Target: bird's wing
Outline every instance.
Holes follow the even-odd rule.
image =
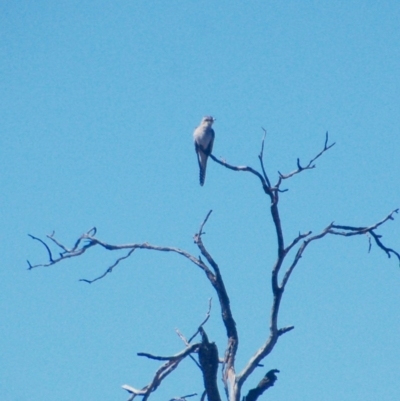
[[[213,145],[215,137],[215,133],[213,129],[210,129],[210,133],[211,139],[207,147],[208,148],[204,150],[207,155],[210,155],[212,153]]]
[[[195,149],[199,165],[200,169],[202,166],[201,157],[201,153],[203,153],[203,149],[202,149],[201,145],[199,145],[195,140]]]

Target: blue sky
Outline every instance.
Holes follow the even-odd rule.
[[[200,271],[177,255],[136,252],[106,278],[90,286],[77,280],[95,277],[104,271],[119,255],[99,250],[52,267],[27,271],[26,258],[35,264],[47,260],[44,249],[26,235],[44,236],[55,230],[57,238],[70,246],[82,232],[96,225],[99,238],[111,243],[143,242],[180,247],[198,256],[192,237],[210,208],[213,212],[203,240],[224,274],[240,336],[237,366],[239,371],[266,337],[271,299],[269,277],[276,250],[273,227],[268,212],[268,201],[254,176],[227,170],[210,162],[205,187],[200,187],[191,134],[204,114],[216,116],[214,154],[233,164],[257,167],[263,127],[267,130],[264,161],[273,182],[279,172],[294,170],[297,156],[306,162],[322,148],[326,130],[336,145],[317,162],[317,168],[287,181],[288,192],[280,196],[283,226],[288,243],[301,231],[318,232],[331,222],[358,226],[375,223],[399,206],[400,138],[400,6],[398,2],[230,1],[66,1],[14,2],[5,0],[0,5],[0,114],[1,211],[0,325],[0,399],[5,400],[126,400],[127,394],[119,387],[126,383],[139,388],[148,383],[159,364],[136,356],[137,351],[168,355],[184,348],[174,329],[190,336],[205,316],[209,297],[214,297],[212,316],[205,328],[223,353],[225,341],[215,295]],[[400,272],[398,262],[375,247],[368,254],[368,239],[326,238],[308,249],[285,292],[280,318],[281,326],[294,325],[296,329],[282,337],[263,367],[244,388],[257,383],[267,369],[279,368],[279,381],[266,395],[272,400],[392,400],[398,397],[400,346]],[[162,400],[203,390],[196,367],[189,360],[164,383],[152,398]],[[400,249],[400,216],[379,230],[388,245]]]

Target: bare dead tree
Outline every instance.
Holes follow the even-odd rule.
[[[129,401],[139,396],[146,401],[168,375],[173,372],[185,358],[191,358],[199,369],[203,379],[204,390],[200,400],[221,401],[221,396],[217,387],[218,369],[220,365],[223,387],[228,401],[239,401],[244,383],[260,364],[271,352],[282,335],[294,329],[294,326],[280,327],[278,322],[281,300],[292,273],[309,245],[329,235],[346,237],[367,235],[370,249],[373,242],[389,257],[394,256],[400,263],[400,254],[383,243],[382,238],[377,232],[378,228],[390,220],[394,220],[394,216],[398,209],[392,211],[380,221],[360,227],[330,223],[321,231],[315,234],[310,231],[299,234],[286,243],[282,227],[279,209],[280,194],[288,191],[281,188],[282,183],[296,175],[316,167],[315,162],[335,144],[328,144],[328,133],[326,133],[324,145],[318,154],[303,166],[298,158],[297,165],[293,171],[286,174],[279,172],[276,183],[272,185],[265,168],[263,158],[266,130],[263,136],[259,157],[260,171],[248,166],[236,166],[210,155],[215,162],[230,170],[251,173],[260,181],[263,192],[270,198],[270,212],[275,230],[277,245],[277,255],[271,271],[271,286],[273,298],[270,314],[269,333],[263,344],[258,347],[243,368],[237,373],[235,363],[239,342],[238,332],[230,305],[230,301],[219,266],[207,249],[203,242],[204,227],[213,211],[208,212],[198,231],[193,237],[201,255],[197,257],[184,250],[174,247],[154,245],[147,243],[109,244],[96,237],[97,229],[94,227],[81,235],[70,249],[56,238],[54,232],[46,237],[48,242],[32,235],[29,236],[43,245],[48,255],[48,262],[33,265],[28,261],[29,269],[54,265],[67,259],[80,256],[93,247],[101,247],[109,251],[126,250],[126,254],[119,258],[100,275],[92,279],[81,279],[81,281],[91,284],[105,277],[117,267],[119,263],[131,256],[134,251],[144,249],[162,252],[171,252],[182,256],[203,272],[216,293],[221,311],[221,319],[226,332],[226,343],[224,353],[220,357],[216,344],[210,341],[205,331],[204,327],[211,313],[211,299],[206,317],[192,337],[188,340],[178,331],[185,347],[173,356],[159,356],[146,353],[137,353],[140,356],[163,362],[147,385],[140,389],[127,385],[122,386],[130,395]],[[278,369],[270,369],[258,384],[243,397],[243,401],[255,401],[276,382]],[[172,400],[184,400],[197,394],[191,394],[186,396],[172,398]],[[58,253],[52,252],[50,245],[58,248]],[[200,342],[192,342],[199,334]]]

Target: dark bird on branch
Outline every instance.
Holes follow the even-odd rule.
[[[281,372],[277,369],[272,369],[265,374],[264,378],[260,381],[256,387],[252,389],[248,392],[247,396],[243,397],[243,401],[256,401],[259,396],[263,394],[263,392],[267,390],[268,388],[272,387],[277,379],[276,373],[277,373]]]

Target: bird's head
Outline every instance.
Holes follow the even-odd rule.
[[[201,124],[204,125],[208,126],[212,126],[213,123],[216,119],[214,117],[210,116],[207,116],[203,117]]]

